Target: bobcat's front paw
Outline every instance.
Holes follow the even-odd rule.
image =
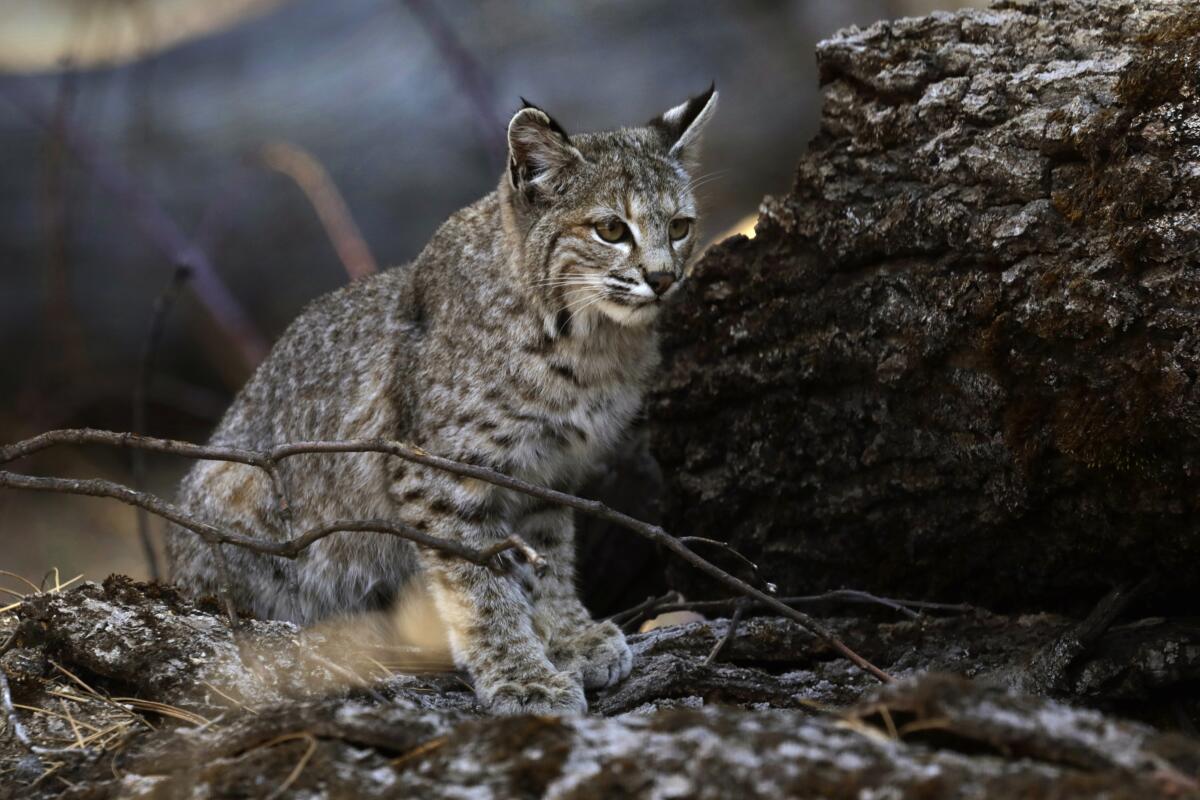
[[[526,682],[508,681],[498,684],[485,694],[485,703],[491,713],[498,715],[515,715],[520,714],[553,715],[584,714],[587,710],[587,704],[583,689],[575,675],[569,672],[554,672]]]
[[[562,652],[553,660],[562,668],[574,670],[581,675],[584,687],[590,689],[612,686],[629,675],[632,664],[632,654],[620,629],[610,621],[592,624],[563,643]]]

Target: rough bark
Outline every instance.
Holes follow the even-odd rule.
[[[33,757],[12,736],[0,735],[0,797],[266,797],[283,787],[307,797],[719,797],[1126,798],[1199,796],[1200,746],[1197,741],[1013,689],[1037,654],[1075,627],[1059,616],[1008,617],[983,613],[893,622],[841,617],[831,622],[904,681],[884,691],[786,619],[746,619],[717,664],[703,661],[728,624],[722,620],[659,629],[632,637],[636,668],[629,681],[590,696],[592,715],[573,718],[489,718],[480,711],[466,685],[454,674],[379,675],[362,684],[349,677],[369,666],[370,637],[301,632],[288,623],[245,620],[235,637],[214,601],[194,602],[169,589],[115,579],[29,600],[16,611],[17,642],[0,660],[31,740],[42,747],[68,747],[88,736],[87,747]],[[1079,659],[1069,691],[1105,686],[1103,697],[1152,698],[1148,687],[1200,678],[1200,633],[1151,622],[1102,635],[1094,655]],[[1132,640],[1159,653],[1189,654],[1166,669],[1125,657]],[[1114,666],[1140,679],[1105,684]]]
[[[894,594],[979,602],[994,608],[1083,610],[1114,586],[1153,574],[1177,607],[1198,607],[1200,423],[1200,297],[1197,147],[1200,143],[1200,7],[1190,0],[1012,0],[988,10],[901,20],[841,33],[818,46],[824,94],[821,130],[799,167],[791,194],[765,202],[754,240],[734,239],[715,247],[696,267],[687,297],[665,325],[669,366],[651,407],[655,451],[668,482],[668,529],[727,540],[762,564],[785,592],[807,593],[842,585]],[[695,593],[696,580],[680,572],[676,584]]]

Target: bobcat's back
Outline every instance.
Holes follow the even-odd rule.
[[[400,267],[360,281],[312,302],[287,330],[238,395],[213,434],[211,443],[263,450],[287,442],[371,438],[405,439],[410,436],[412,355],[419,351],[423,333],[413,301],[410,273]],[[321,568],[339,549],[320,543],[296,561],[266,557],[229,547],[225,548],[235,578],[233,588],[236,602],[259,615],[304,622],[359,605],[379,577],[374,570]],[[387,517],[384,459],[376,454],[297,456],[281,463],[280,472],[294,519],[292,537],[324,520]],[[288,538],[272,487],[261,470],[223,462],[199,462],[182,481],[179,503],[187,510],[211,522],[253,537],[281,540]],[[218,577],[209,547],[191,533],[175,529],[167,540],[173,581],[215,594]],[[414,561],[399,548],[382,548],[383,570],[410,572]],[[307,591],[298,591],[307,571]],[[321,591],[321,581],[331,582],[326,591]]]

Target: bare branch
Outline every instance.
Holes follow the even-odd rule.
[[[430,535],[401,523],[378,520],[340,520],[318,527],[292,539],[277,541],[254,538],[220,528],[192,517],[180,508],[149,493],[138,492],[123,485],[103,479],[70,479],[31,476],[0,470],[0,487],[62,493],[114,499],[132,506],[139,507],[195,533],[212,545],[229,544],[260,554],[293,559],[318,541],[338,532],[370,532],[390,535],[411,541],[419,546],[440,551],[480,566],[503,570],[494,557],[513,548],[519,550],[536,566],[543,561],[542,557],[518,536],[514,535],[483,550],[477,550],[453,541]],[[219,554],[217,560],[219,568],[225,558]]]
[[[313,207],[350,280],[356,280],[378,272],[377,264],[334,181],[320,162],[304,149],[283,140],[266,144],[262,150],[262,157],[268,167],[288,176],[299,186]]]
[[[892,677],[852,650],[826,627],[811,616],[786,605],[771,595],[722,570],[701,557],[659,526],[644,522],[617,511],[598,501],[585,499],[517,479],[484,467],[470,465],[433,455],[407,444],[380,440],[350,440],[342,442],[311,442],[283,445],[272,450],[269,459],[273,461],[305,453],[358,452],[379,452],[397,456],[406,460],[466,477],[470,477],[580,511],[628,529],[667,549],[695,568],[741,595],[750,597],[776,612],[797,622],[853,663],[883,682],[892,682]]]
[[[227,560],[219,542],[215,541],[208,542],[215,561],[219,578],[219,594],[228,617],[231,629],[236,637],[239,626],[239,620],[235,604],[229,587],[231,583],[230,574]]]
[[[496,116],[492,101],[492,93],[486,71],[475,56],[462,42],[453,28],[443,16],[436,3],[431,3],[426,0],[404,0],[404,4],[417,20],[447,63],[460,90],[467,98],[472,108],[481,139],[488,151],[496,156],[503,153],[501,134],[505,129],[504,123]]]
[[[921,610],[938,611],[952,613],[969,613],[977,609],[969,604],[956,604],[892,598],[877,596],[861,590],[841,589],[813,595],[780,597],[780,601],[788,605],[815,604],[834,601],[880,605],[893,610],[911,619],[919,618]],[[680,611],[692,611],[705,614],[726,615],[734,612],[740,600],[733,598],[717,600],[666,602],[658,605],[654,610],[660,613]],[[763,608],[762,604],[752,603],[747,609]],[[629,613],[639,607],[635,607],[621,613]]]
[[[859,667],[883,682],[892,682],[892,677],[856,653],[819,621],[708,562],[659,526],[647,523],[617,511],[600,502],[532,484],[494,470],[433,455],[420,448],[397,441],[377,440],[318,441],[279,445],[265,454],[241,448],[196,445],[177,441],[103,431],[82,429],[52,431],[0,449],[0,465],[58,443],[99,443],[125,447],[138,447],[195,458],[230,461],[272,471],[281,460],[303,454],[378,452],[460,476],[472,478],[576,510],[623,527],[659,545],[726,587],[796,622]],[[108,481],[37,478],[0,471],[0,486],[110,497],[133,505],[146,504],[146,508],[212,541],[232,544],[262,553],[294,557],[294,539],[283,543],[265,542],[223,530],[188,517],[182,510],[151,495],[142,494]],[[377,532],[390,533],[415,541],[413,529],[398,526]],[[438,548],[462,546],[441,539]]]
[[[609,620],[623,629],[631,626],[645,617],[652,616],[660,606],[670,603],[678,603],[682,601],[682,597],[677,591],[670,591],[659,597],[649,597],[644,601],[635,606],[610,616]]]
[[[61,429],[47,432],[8,446],[0,447],[0,464],[6,464],[57,445],[68,444],[99,444],[118,447],[139,448],[147,451],[176,455],[199,460],[205,459],[241,463],[266,469],[269,460],[255,451],[240,448],[203,446],[181,441],[149,437],[131,433],[122,433],[91,429]]]
[[[231,340],[244,365],[251,369],[265,357],[267,350],[266,342],[240,304],[218,274],[207,254],[190,239],[141,185],[69,120],[62,119],[62,134],[65,145],[106,190],[116,197],[148,240],[166,256],[173,267],[185,266],[194,272],[193,290],[201,303]],[[32,91],[23,85],[7,83],[0,94],[37,125],[48,129],[53,123],[52,114]]]
[[[775,590],[774,585],[762,578],[757,564],[726,543],[709,538],[694,536],[679,537],[679,541],[689,545],[695,543],[711,546],[724,552],[743,565],[748,570],[748,574],[754,578],[770,594],[774,594]]]
[[[703,663],[707,666],[712,664],[719,656],[724,649],[735,636],[739,625],[745,614],[749,601],[743,598],[736,601],[733,613],[729,619],[725,633],[708,654]]]
[[[132,425],[134,433],[145,433],[147,428],[147,398],[153,378],[157,353],[164,330],[166,318],[180,291],[190,274],[187,268],[180,266],[175,269],[168,284],[156,299],[152,310],[151,319],[143,345],[132,401]],[[137,512],[137,531],[151,579],[156,581],[161,578],[161,570],[150,532],[148,515],[145,509],[138,507]],[[138,491],[144,490],[146,470],[144,450],[137,448],[132,451],[133,488]]]

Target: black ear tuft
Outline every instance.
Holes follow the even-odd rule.
[[[572,144],[564,129],[542,109],[521,98],[523,105],[512,117],[508,130],[510,184],[523,197],[532,202],[540,196],[544,198],[552,194],[561,183],[561,178],[572,165],[582,160],[582,155]]]
[[[685,162],[694,162],[698,154],[698,148],[701,132],[713,113],[718,95],[713,81],[706,91],[674,107],[649,122],[648,126],[658,132],[670,155],[676,157]]]
[[[543,109],[532,103],[522,96],[519,97],[522,103],[521,110],[528,109],[533,109],[542,113],[548,121],[548,125],[551,130],[559,135],[569,143],[570,139],[568,134],[558,122]]]

